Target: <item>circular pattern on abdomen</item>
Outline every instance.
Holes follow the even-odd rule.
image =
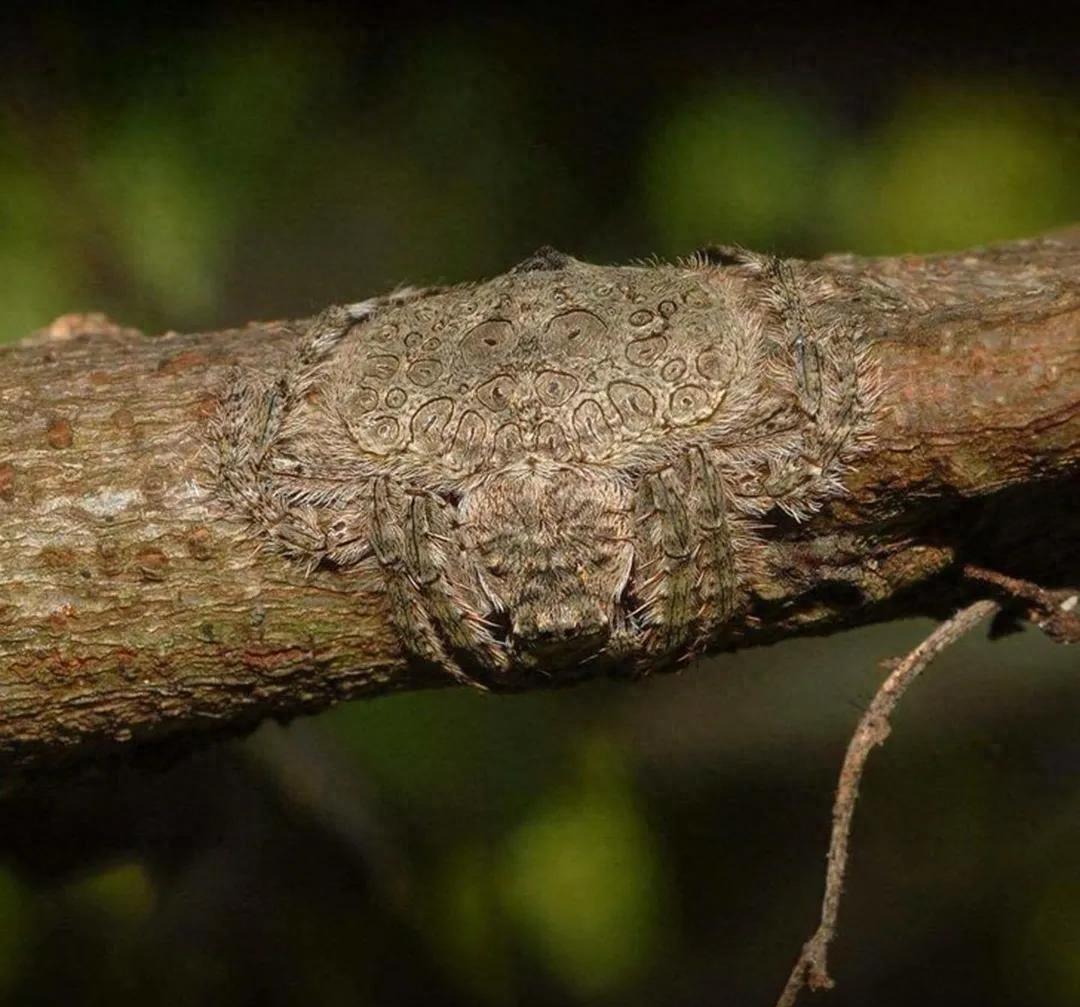
[[[439,349],[441,342],[439,338],[434,336],[427,337],[422,333],[418,331],[411,331],[406,336],[404,341],[407,349],[413,351],[421,348],[424,352],[431,353],[435,352]]]
[[[495,458],[496,462],[508,462],[520,457],[524,452],[524,443],[520,428],[517,424],[509,423],[499,428],[494,435]]]
[[[399,448],[402,430],[401,425],[395,417],[386,415],[366,415],[352,428],[361,446],[372,453],[385,454]]]
[[[686,361],[681,358],[676,358],[667,362],[663,367],[661,371],[661,375],[663,379],[670,382],[674,382],[682,378],[686,371],[687,367]]]
[[[669,401],[669,414],[672,422],[678,425],[690,425],[707,417],[714,410],[716,402],[707,390],[697,385],[683,385],[672,392]]]
[[[391,354],[377,354],[367,358],[363,364],[363,375],[379,383],[385,383],[392,379],[400,366],[400,358]]]
[[[627,428],[633,431],[642,431],[652,424],[655,416],[656,404],[653,395],[643,386],[631,382],[615,381],[608,387],[608,396]]]
[[[442,362],[435,358],[421,358],[410,364],[406,373],[410,381],[421,387],[427,387],[435,383],[443,373],[444,369]]]
[[[578,405],[573,416],[573,423],[578,442],[584,455],[588,457],[596,457],[606,453],[613,439],[612,431],[599,403],[593,399],[586,399]]]
[[[422,451],[435,451],[440,450],[445,429],[454,412],[454,404],[450,398],[443,397],[431,400],[420,407],[414,415],[411,422],[411,437],[413,445]]]
[[[362,385],[355,388],[348,396],[345,402],[347,412],[360,415],[370,412],[378,405],[379,397],[377,390],[369,386]]]
[[[567,460],[570,456],[570,442],[565,432],[560,425],[551,420],[544,420],[537,430],[537,449],[554,459],[560,461]]]
[[[456,466],[471,468],[483,460],[486,454],[487,442],[487,424],[478,412],[470,410],[463,415],[452,438],[448,451],[449,460]]]
[[[555,316],[548,322],[541,337],[542,347],[548,357],[557,360],[566,357],[602,357],[606,351],[606,324],[598,315],[586,310],[577,308]]]
[[[651,337],[635,340],[626,346],[625,354],[629,362],[637,366],[647,368],[652,367],[655,362],[667,349],[668,341],[664,335],[656,335]]]
[[[730,379],[736,360],[730,352],[726,353],[716,348],[710,348],[702,351],[697,357],[696,366],[699,373],[708,380],[726,384]]]
[[[489,319],[472,328],[460,340],[460,349],[466,361],[473,364],[483,364],[505,359],[513,350],[517,343],[517,336],[510,322],[500,319]]]
[[[536,378],[535,387],[537,395],[544,404],[551,407],[558,407],[565,403],[576,391],[579,386],[578,380],[571,375],[559,371],[549,370],[540,373]]]
[[[476,396],[483,405],[493,412],[501,412],[508,408],[512,401],[513,392],[516,386],[515,378],[507,374],[499,374],[480,386],[476,391]]]

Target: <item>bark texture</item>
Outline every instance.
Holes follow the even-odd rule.
[[[210,496],[205,431],[230,366],[278,359],[304,322],[263,323],[232,331],[148,337],[93,315],[64,317],[20,344],[0,350],[0,766],[47,765],[208,730],[242,730],[268,716],[289,717],[349,698],[450,682],[405,659],[389,623],[377,571],[305,573],[259,548],[238,519],[223,512]],[[871,259],[834,255],[809,266],[843,289],[843,311],[870,332],[887,381],[874,448],[847,480],[850,492],[806,523],[772,519],[766,535],[784,573],[753,583],[754,609],[733,636],[743,646],[905,615],[941,614],[988,589],[960,576],[971,565],[1056,589],[1080,586],[1080,230],[1062,235],[942,256]],[[550,684],[551,678],[514,677],[515,689]]]

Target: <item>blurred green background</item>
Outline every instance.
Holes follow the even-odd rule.
[[[181,11],[105,3],[0,18],[0,340],[13,340],[69,311],[99,310],[155,333],[299,316],[401,284],[455,281],[499,272],[544,243],[602,262],[681,254],[715,240],[789,254],[922,252],[1026,235],[1080,219],[1080,95],[1074,38],[1050,17],[951,19],[943,8],[916,30],[900,11],[846,19],[821,10],[666,5],[652,13],[399,6],[391,12],[186,4]],[[0,1002],[22,1004],[770,1004],[816,918],[833,785],[848,733],[880,678],[879,661],[913,646],[930,625],[914,621],[719,658],[675,676],[508,699],[447,692],[357,703],[165,766],[132,766],[13,792],[0,805]],[[1080,1001],[1080,701],[1076,656],[1027,632],[993,642],[971,638],[943,657],[901,710],[891,743],[872,759],[857,823],[830,1005],[1074,1005]]]

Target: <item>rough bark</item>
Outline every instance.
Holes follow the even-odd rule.
[[[246,728],[268,716],[288,717],[348,698],[450,683],[405,659],[390,628],[377,573],[302,572],[283,559],[259,550],[240,522],[211,502],[204,436],[228,367],[239,361],[251,366],[280,352],[304,322],[261,323],[233,331],[148,337],[95,316],[66,316],[19,345],[0,350],[0,765],[47,765],[164,739]],[[733,636],[741,647],[906,615],[939,614],[987,589],[959,575],[967,563],[1053,588],[1077,587],[1080,576],[1080,230],[1062,235],[944,256],[879,259],[833,256],[811,265],[842,288],[849,320],[869,330],[887,380],[874,449],[848,478],[849,493],[808,522],[773,521],[767,534],[785,572],[753,584],[754,609]],[[552,680],[514,678],[514,688],[546,685]]]

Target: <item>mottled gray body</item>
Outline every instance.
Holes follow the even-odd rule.
[[[739,267],[760,277],[758,303],[739,300],[746,283],[701,258],[679,265],[597,267],[545,250],[505,275],[480,285],[410,292],[320,314],[272,384],[239,373],[224,398],[217,434],[221,487],[276,547],[312,566],[324,562],[346,569],[374,557],[384,572],[392,615],[408,652],[469,680],[494,676],[511,665],[573,664],[603,652],[631,665],[637,658],[684,657],[708,645],[747,601],[747,584],[766,556],[753,520],[778,507],[801,519],[838,491],[845,467],[867,439],[875,383],[856,334],[829,325],[827,293],[802,282],[788,263],[738,252]]]

